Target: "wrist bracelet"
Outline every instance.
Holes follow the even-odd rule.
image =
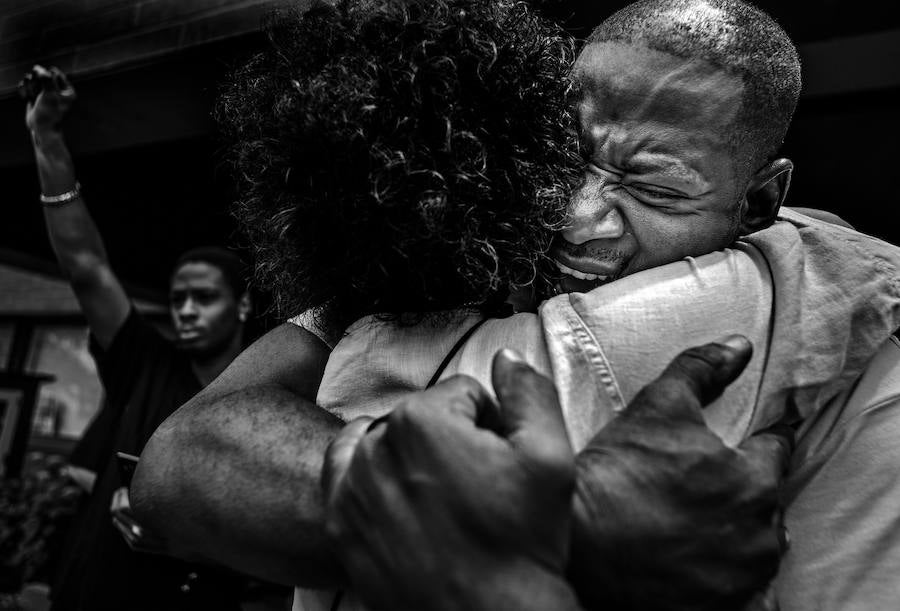
[[[81,196],[80,183],[76,182],[73,189],[57,195],[53,195],[49,196],[42,193],[40,196],[40,200],[43,204],[56,205],[60,205],[65,204],[80,198]]]

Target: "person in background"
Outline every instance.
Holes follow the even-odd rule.
[[[169,289],[170,312],[175,331],[175,342],[168,340],[138,314],[111,266],[101,237],[85,203],[60,124],[76,99],[76,92],[61,70],[36,66],[26,76],[20,89],[27,101],[26,122],[33,145],[47,230],[60,267],[72,287],[90,329],[91,347],[106,394],[106,404],[91,427],[99,453],[92,462],[97,468],[93,491],[70,532],[51,593],[53,610],[118,611],[125,609],[238,609],[241,581],[222,569],[185,562],[165,556],[165,544],[132,518],[127,486],[116,452],[138,456],[158,424],[220,374],[245,345],[244,327],[252,308],[245,279],[245,266],[238,255],[218,247],[199,247],[183,254],[173,268]]]

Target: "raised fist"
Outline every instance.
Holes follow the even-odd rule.
[[[48,68],[39,65],[35,65],[19,84],[20,95],[26,100],[26,125],[32,133],[44,130],[57,130],[60,124],[77,97],[74,89],[63,72],[54,67]]]

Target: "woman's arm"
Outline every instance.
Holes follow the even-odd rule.
[[[325,544],[322,531],[323,518],[319,474],[326,446],[342,426],[341,421],[315,405],[314,398],[330,351],[316,336],[294,325],[285,324],[270,332],[248,348],[215,381],[166,420],[155,433],[143,451],[131,488],[131,500],[136,519],[164,537],[175,556],[207,559],[265,579],[286,584],[324,587],[341,583],[341,573]]]

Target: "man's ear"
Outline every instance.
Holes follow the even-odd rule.
[[[237,313],[238,311],[238,317],[241,322],[245,322],[248,318],[252,310],[252,303],[249,292],[244,292],[238,302]]]
[[[786,197],[790,184],[794,164],[788,159],[782,157],[770,162],[754,173],[749,182],[742,205],[740,224],[740,235],[746,235],[765,228],[773,223]]]

